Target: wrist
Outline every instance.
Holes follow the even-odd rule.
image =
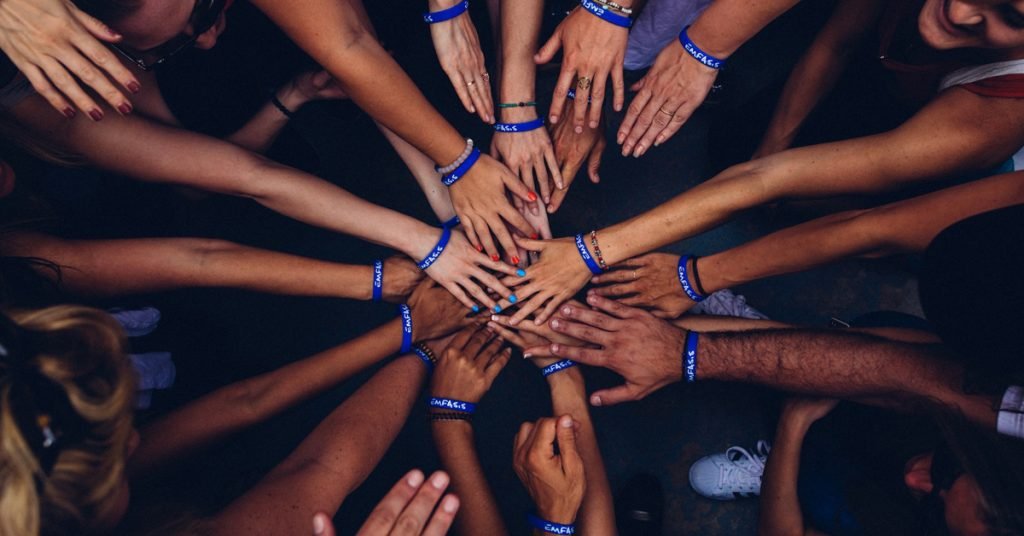
[[[463,0],[428,0],[428,8],[430,12],[437,11],[443,9],[449,8],[461,2]]]
[[[294,113],[306,103],[310,100],[307,96],[303,95],[295,86],[294,82],[289,82],[275,93],[275,95],[279,102],[291,112]]]
[[[699,20],[687,29],[687,33],[693,43],[706,53],[718,58],[725,60],[737,49],[739,45],[734,45],[722,40],[719,32],[710,31],[705,29],[705,25],[701,24]]]
[[[566,525],[574,523],[579,506],[560,499],[551,504],[544,506],[538,505],[538,516],[543,520]]]
[[[565,392],[580,391],[584,390],[584,380],[581,372],[578,366],[573,366],[548,375],[546,379],[552,394],[556,392]]]
[[[502,123],[518,123],[533,120],[538,118],[538,114],[535,106],[521,106],[523,107],[505,108],[501,108],[499,112],[500,119]]]
[[[441,228],[436,228],[419,221],[415,229],[398,249],[411,258],[414,262],[418,262],[428,255],[440,239],[442,232]]]

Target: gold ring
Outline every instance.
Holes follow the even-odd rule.
[[[663,113],[671,117],[675,116],[674,115],[674,112],[669,112],[663,109],[664,108],[659,108],[659,112],[662,113]]]
[[[578,78],[577,84],[577,88],[581,90],[586,90],[591,87],[592,79],[586,76],[582,76]]]
[[[489,80],[490,76],[489,73],[483,71],[482,76],[485,80]]]
[[[632,273],[632,277],[634,281],[637,280],[637,274],[636,270],[633,270]]]
[[[475,81],[473,80],[471,80],[467,82],[467,86],[469,87],[473,87],[471,86],[475,85]]]

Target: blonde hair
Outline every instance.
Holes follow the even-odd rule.
[[[87,532],[97,520],[110,515],[116,505],[124,474],[127,443],[133,432],[132,415],[135,387],[135,378],[125,355],[123,330],[110,316],[98,310],[77,306],[58,306],[8,315],[20,328],[31,334],[35,347],[25,351],[25,366],[62,388],[68,399],[71,409],[84,422],[84,435],[78,440],[62,446],[51,469],[47,475],[26,439],[11,406],[12,389],[18,380],[6,362],[0,357],[0,535],[66,534]]]

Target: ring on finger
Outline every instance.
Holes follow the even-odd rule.
[[[484,80],[489,80],[490,78],[490,77],[489,73],[485,71],[486,72],[482,72],[481,75]]]
[[[632,278],[634,281],[637,280],[637,272],[638,271],[634,270],[632,272]]]
[[[587,90],[591,87],[592,79],[589,77],[584,76],[580,76],[577,81],[577,88],[581,90]]]
[[[663,108],[659,108],[658,112],[663,113],[671,117],[675,115],[675,112],[670,112],[666,110]]]
[[[467,86],[470,87],[474,86],[476,82],[475,80],[471,80],[467,82]]]

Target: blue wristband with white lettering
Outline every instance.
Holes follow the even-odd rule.
[[[451,186],[465,175],[479,159],[481,155],[479,149],[473,149],[473,150],[463,163],[450,173],[442,177],[442,183],[446,186]]]
[[[696,381],[697,371],[697,359],[698,333],[694,331],[689,331],[686,336],[683,357],[683,374],[685,379],[688,383],[692,383]]]
[[[534,528],[550,534],[563,535],[574,535],[576,530],[575,525],[573,524],[561,524],[548,521],[528,513],[527,517],[529,524]]]
[[[473,414],[476,408],[476,404],[453,399],[433,397],[429,401],[429,406],[436,409],[447,410],[465,413]]]
[[[535,130],[543,126],[544,122],[542,118],[538,118],[530,121],[518,123],[496,123],[493,127],[496,132],[513,133],[520,133]]]
[[[678,276],[682,289],[692,302],[699,303],[707,297],[702,295],[691,285],[689,279],[687,265],[692,256],[688,255],[681,255],[678,265]],[[694,256],[694,262],[696,262],[696,258]]]
[[[441,237],[431,252],[419,262],[417,264],[421,270],[425,270],[431,266],[441,255],[449,242],[452,232],[451,227],[443,227]]]
[[[583,238],[583,233],[575,235],[575,243],[579,253],[585,263],[592,274],[599,275],[604,272],[588,251]]]
[[[379,260],[375,260],[373,266],[374,274],[373,272],[372,293],[372,302],[380,302],[382,299],[383,271],[383,261]]]
[[[401,304],[397,307],[401,316],[403,333],[402,334],[402,343],[400,353],[404,354],[409,352],[412,348],[413,336],[413,328],[411,310],[407,304]]]
[[[566,359],[553,363],[543,368],[541,371],[543,377],[546,377],[554,373],[576,366],[576,362],[569,359]]]
[[[685,51],[695,59],[708,67],[717,70],[724,68],[726,60],[715,57],[705,52],[696,45],[689,37],[687,33],[689,25],[680,32],[678,39]]]
[[[427,368],[428,373],[432,373],[434,366],[433,362],[427,354],[422,350],[418,347],[414,347],[412,350],[425,364]]]
[[[469,3],[468,0],[463,0],[463,1],[449,8],[448,8],[434,12],[428,12],[423,14],[424,21],[429,24],[433,24],[446,21],[457,17],[467,11],[469,7]]]
[[[442,228],[446,228],[450,229],[456,227],[461,224],[460,217],[457,215],[442,223]]]
[[[627,29],[631,27],[633,21],[629,17],[617,14],[600,6],[600,5],[590,0],[580,0],[580,5],[587,11],[605,21]]]

